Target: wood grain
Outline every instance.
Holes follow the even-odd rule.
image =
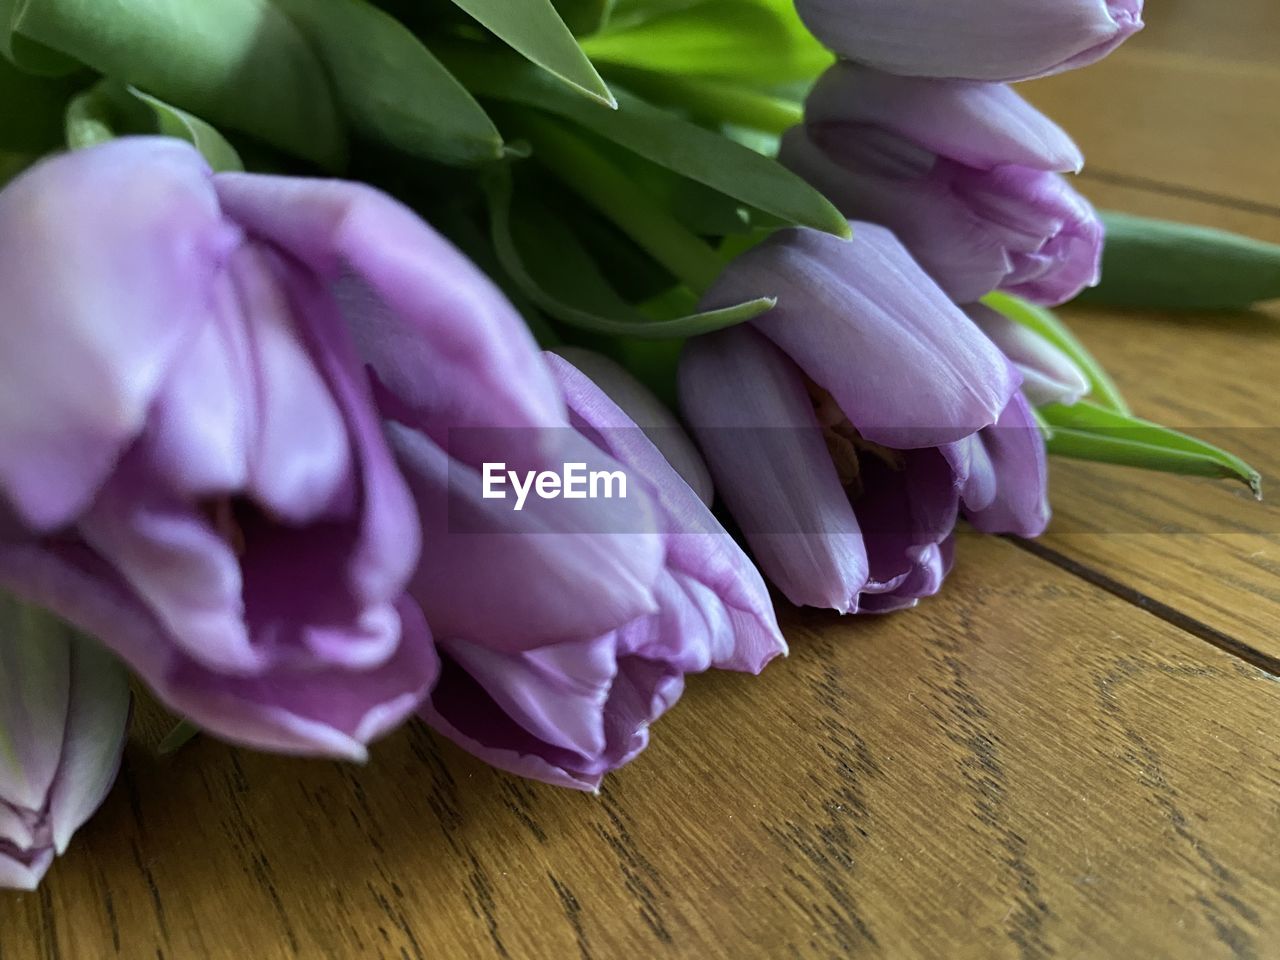
[[[1176,315],[1068,308],[1062,314],[1111,371],[1138,414],[1190,431],[1238,452],[1263,472],[1269,502],[1257,505],[1244,490],[1211,481],[1183,480],[1102,466],[1057,462],[1053,475],[1056,520],[1044,545],[1114,585],[1175,610],[1195,623],[1183,623],[1219,644],[1251,650],[1256,661],[1280,669],[1280,372],[1280,303],[1248,313]],[[1034,97],[1078,133],[1091,161],[1079,187],[1099,206],[1234,230],[1280,244],[1280,68],[1280,5],[1263,0],[1239,0],[1233,17],[1172,19],[1173,26],[1143,35],[1109,65],[1121,75],[1092,70],[1033,87]],[[1109,88],[1114,96],[1097,117],[1082,115]],[[1204,52],[1243,48],[1245,60],[1219,60]],[[1073,87],[1092,83],[1093,96],[1073,100]],[[1250,58],[1261,52],[1260,43],[1271,52],[1267,67]],[[1203,27],[1204,44],[1193,43],[1194,27]]]
[[[265,757],[202,740],[163,761],[150,753],[165,721],[144,709],[116,790],[36,895],[0,894],[0,960],[365,958],[905,957],[1048,959],[1055,957],[1266,958],[1280,955],[1280,688],[1271,659],[1280,654],[1280,515],[1224,485],[1059,462],[1054,469],[1056,527],[1035,556],[1013,542],[963,538],[959,566],[944,595],[901,617],[854,621],[790,612],[785,619],[794,654],[758,679],[722,675],[694,678],[684,700],[655,727],[653,747],[591,798],[501,776],[416,726],[380,744],[367,768]],[[1280,8],[1273,0],[1149,0],[1149,31],[1102,66],[1033,85],[1029,93],[1075,132],[1092,160],[1081,186],[1102,205],[1231,228],[1280,242],[1280,77],[1275,64]],[[1071,310],[1070,321],[1115,373],[1139,412],[1235,442],[1280,480],[1275,429],[1278,310],[1252,316],[1172,318]]]
[[[652,749],[593,798],[500,776],[417,728],[391,738],[365,769],[262,757],[204,741],[163,762],[133,745],[119,789],[36,896],[0,898],[5,960],[54,957],[838,957],[1267,956],[1280,914],[1280,809],[1279,685],[1275,679],[999,540],[966,539],[952,590],[910,616],[850,622],[819,614],[789,617],[793,656],[756,681],[726,675],[698,678],[677,710],[658,724]]]
[[[1226,4],[1204,4],[1189,0],[1148,4],[1146,19],[1156,25],[1137,35],[1119,53],[1089,68],[1025,85],[1023,90],[1034,103],[1071,131],[1087,155],[1089,168],[1280,206],[1280,186],[1276,158],[1280,151],[1280,110],[1276,107],[1280,86],[1280,5],[1268,0],[1233,0]]]

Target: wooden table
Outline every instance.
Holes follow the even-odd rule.
[[[270,758],[202,741],[163,761],[149,751],[161,721],[145,716],[114,794],[37,894],[0,896],[0,958],[32,958],[561,958],[909,956],[913,957],[1280,957],[1280,511],[1228,485],[1060,462],[1054,466],[1056,526],[1038,545],[965,537],[949,589],[911,614],[867,621],[788,612],[792,656],[757,680],[728,675],[695,677],[683,702],[655,728],[652,748],[592,798],[499,775],[418,726],[389,738],[367,768]],[[1075,132],[1092,162],[1080,185],[1101,205],[1223,226],[1280,242],[1280,5],[1274,0],[1151,0],[1149,30],[1102,66],[1028,86],[1029,96]],[[1279,476],[1280,309],[1248,315],[1179,317],[1068,311],[1070,321],[1115,373],[1139,413],[1233,442],[1275,481]]]

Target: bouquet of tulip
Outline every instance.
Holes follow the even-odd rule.
[[[714,667],[755,673],[786,650],[765,578],[790,602],[858,614],[906,609],[943,587],[960,521],[981,532],[1036,537],[1048,522],[1046,453],[1259,482],[1232,454],[1131,415],[1107,375],[1048,308],[1099,282],[1105,222],[1063,177],[1084,162],[1070,138],[1007,83],[1088,65],[1140,28],[1141,0],[756,0],[28,0],[0,4],[0,294],[0,886],[32,888],[111,786],[126,733],[131,673],[189,728],[257,749],[364,760],[369,742],[416,717],[484,760],[520,775],[589,791],[645,748],[650,725],[679,698],[686,675]],[[1100,298],[1133,305],[1229,307],[1280,294],[1275,248],[1177,225],[1114,217]]]

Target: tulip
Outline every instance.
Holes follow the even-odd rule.
[[[806,102],[806,126],[787,132],[780,153],[780,160],[826,194],[846,215],[888,226],[939,285],[958,303],[974,302],[997,287],[1049,306],[1064,302],[1098,281],[1103,229],[1092,207],[1057,172],[1079,170],[1084,160],[1068,136],[1007,86],[897,77],[843,62],[828,70]]]
[[[441,678],[422,714],[435,729],[489,763],[519,775],[579,789],[596,790],[605,774],[628,762],[648,744],[648,727],[680,697],[686,675],[713,667],[757,673],[774,657],[786,651],[765,584],[750,561],[656,447],[594,383],[565,360],[553,355],[548,360],[566,395],[575,429],[622,465],[634,482],[648,490],[656,505],[665,549],[662,568],[654,584],[656,611],[617,625],[598,636],[512,650],[509,644],[460,640],[440,631]],[[543,581],[540,570],[530,569],[523,574],[535,584]]]
[[[710,505],[715,496],[709,472],[699,452],[672,412],[642,383],[622,366],[608,357],[590,350],[571,346],[559,346],[554,351],[592,380],[647,436],[705,504]]]
[[[565,421],[564,405],[521,319],[481,272],[406,208],[369,188],[343,182],[222,174],[213,177],[195,150],[176,140],[139,137],[48,160],[0,192],[0,285],[10,318],[0,329],[0,500],[12,519],[0,522],[0,583],[100,638],[141,674],[167,705],[211,733],[264,749],[363,758],[366,743],[412,714],[430,689],[439,667],[427,624],[403,592],[419,558],[419,525],[411,496],[387,445],[369,382],[423,429],[442,437],[450,428],[525,427]]]
[[[1085,374],[1072,359],[1038,333],[981,303],[965,306],[965,311],[970,318],[996,345],[1014,365],[1022,375],[1022,392],[1033,406],[1042,406],[1051,404],[1074,405],[1090,391],[1090,384]]]
[[[900,75],[996,81],[1024,80],[1082,67],[1103,58],[1141,28],[1143,0],[1057,0],[1051,3],[1023,0],[795,0],[799,16],[824,45],[846,58]]]
[[[735,260],[702,300],[707,310],[767,291],[778,297],[778,306],[745,325],[691,340],[680,361],[679,384],[682,409],[705,454],[718,489],[767,575],[792,602],[846,612],[879,612],[906,607],[937,591],[951,564],[953,529],[962,506],[988,531],[1032,532],[1042,519],[1043,443],[1018,392],[1019,375],[997,349],[922,271],[891,233],[874,225],[857,223],[850,244],[810,230],[784,230]]]
[[[74,833],[99,807],[115,779],[126,735],[130,699],[126,674],[110,655],[47,613],[0,594],[0,747],[0,888],[35,889],[56,855],[64,853]]]

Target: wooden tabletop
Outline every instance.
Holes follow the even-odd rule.
[[[378,745],[367,768],[271,758],[201,740],[166,760],[150,752],[163,721],[145,710],[114,793],[36,894],[0,896],[0,959],[33,958],[303,958],[1008,957],[1264,958],[1280,956],[1280,513],[1226,484],[1063,462],[1054,463],[1055,527],[1038,544],[964,537],[957,570],[943,595],[904,615],[859,621],[791,611],[784,615],[793,655],[756,679],[724,674],[693,678],[683,701],[655,727],[652,747],[593,798],[499,775],[418,725]],[[1280,5],[1274,0],[1152,0],[1147,31],[1101,66],[1027,86],[1028,95],[1073,132],[1090,158],[1081,186],[1101,206],[1222,226],[1280,243]],[[1076,329],[1114,373],[1138,413],[1224,441],[1251,458],[1280,493],[1280,307],[1245,315],[1181,317],[1067,310]]]

